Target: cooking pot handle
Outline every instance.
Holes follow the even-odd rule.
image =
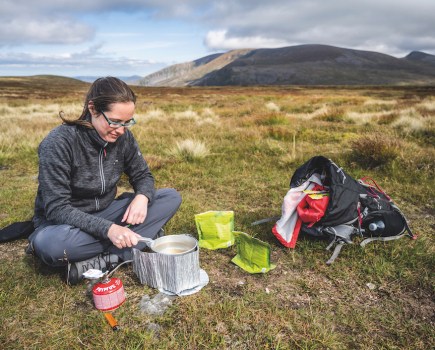
[[[144,237],[142,237],[137,239],[139,240],[137,241],[142,242],[140,241],[147,243],[148,245],[154,242],[154,240],[150,238]]]

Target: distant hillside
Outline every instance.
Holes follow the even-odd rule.
[[[141,80],[139,84],[143,86],[185,86],[209,73],[220,69],[249,52],[250,50],[244,49],[246,50],[235,50],[225,53],[220,53],[211,55],[195,60],[195,61],[172,65],[147,76]]]
[[[144,77],[142,77],[138,75],[134,75],[132,76],[119,76],[117,77],[129,85],[139,85],[140,80]],[[75,79],[78,79],[82,81],[91,83],[95,81],[97,79],[101,77],[99,76],[76,76]]]
[[[414,52],[401,59],[381,53],[348,49],[324,45],[301,45],[274,49],[233,50],[226,53],[209,56],[198,60],[168,67],[144,78],[140,83],[141,85],[182,86],[188,85],[195,86],[259,85],[390,85],[413,84],[435,84],[435,56],[420,52]]]
[[[1,76],[0,79],[1,83],[8,82],[14,82],[24,84],[45,84],[50,83],[56,85],[72,84],[73,85],[86,85],[78,79],[73,78],[69,77],[54,75],[46,75],[42,75],[22,76]]]
[[[89,84],[73,78],[51,75],[37,75],[33,76],[20,76],[0,77],[0,99],[26,99],[28,100],[32,98],[39,99],[43,99],[66,95],[72,96],[77,95],[78,98],[82,99],[84,92],[88,89]]]

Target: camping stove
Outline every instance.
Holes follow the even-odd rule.
[[[88,292],[92,291],[94,303],[96,308],[102,311],[108,311],[116,309],[124,302],[126,298],[123,285],[120,279],[116,278],[109,278],[120,266],[133,261],[131,260],[120,263],[115,269],[110,272],[106,271],[105,273],[100,270],[94,269],[90,269],[83,274],[84,278],[90,279],[90,283],[88,286]],[[100,282],[96,283],[97,279]]]
[[[108,311],[113,310],[117,308],[122,305],[126,298],[123,285],[120,279],[116,278],[110,278],[110,279],[106,277],[103,281],[97,283],[93,286],[92,291],[94,303],[96,308],[102,311]]]

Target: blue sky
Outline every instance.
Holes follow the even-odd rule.
[[[0,0],[0,75],[20,75],[53,74],[69,76],[89,75],[94,76],[112,75],[117,76],[139,75],[144,76],[172,64],[193,60],[217,52],[224,52],[232,49],[278,47],[313,43],[380,52],[398,57],[402,57],[414,50],[435,54],[435,0],[327,0],[222,0],[218,1],[186,0],[178,3],[171,0],[89,0],[82,2],[75,0]]]

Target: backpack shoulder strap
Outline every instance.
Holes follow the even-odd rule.
[[[372,237],[364,239],[360,244],[361,247],[364,247],[369,243],[373,241],[387,241],[396,240],[401,238],[406,235],[407,235],[407,233],[403,233],[403,234],[393,236],[383,237]]]
[[[337,245],[336,245],[332,255],[328,261],[326,263],[327,265],[331,265],[339,255],[344,244],[347,244],[343,241],[338,241]],[[329,250],[328,248],[331,248],[333,244],[334,244],[336,240],[334,240],[328,247],[327,250]]]
[[[325,228],[324,231],[332,236],[333,238],[331,242],[327,247],[326,250],[330,250],[335,243],[336,245],[332,255],[326,263],[327,265],[331,265],[339,255],[344,244],[352,244],[352,236],[355,234],[356,230],[353,226],[347,225],[337,225],[339,226]]]

